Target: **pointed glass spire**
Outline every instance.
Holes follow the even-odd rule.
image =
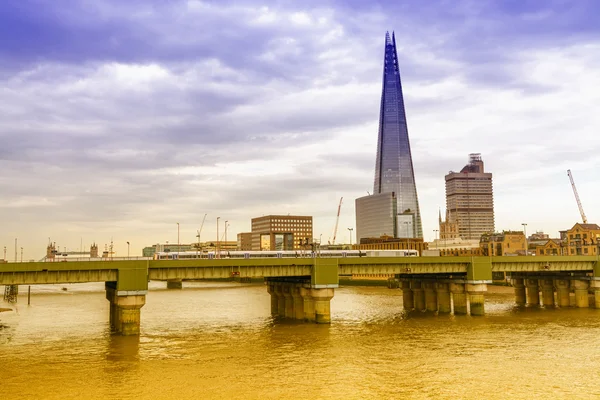
[[[395,36],[393,32],[391,37],[386,31],[383,77],[383,85],[381,101],[377,153],[374,186],[374,193],[396,192],[397,201],[398,223],[398,237],[423,237],[421,220],[413,168],[399,68],[396,47]]]

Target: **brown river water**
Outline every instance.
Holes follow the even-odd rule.
[[[151,282],[146,304],[143,309],[140,337],[123,337],[110,335],[108,318],[109,304],[104,295],[103,284],[32,286],[31,306],[27,306],[27,287],[22,285],[16,311],[0,313],[0,399],[442,399],[600,399],[600,309],[574,309],[515,308],[511,288],[493,287],[486,299],[486,317],[403,313],[401,291],[378,287],[344,287],[337,290],[331,304],[332,324],[327,326],[273,320],[270,315],[270,298],[264,286],[232,283],[185,282],[183,290],[166,290],[164,282]]]

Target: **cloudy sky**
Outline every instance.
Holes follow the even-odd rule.
[[[520,229],[522,221],[528,223],[528,232],[542,230],[556,236],[559,231],[581,220],[566,172],[571,168],[589,221],[600,222],[600,111],[600,28],[596,20],[600,7],[597,1],[456,0],[442,1],[237,1],[3,0],[0,9],[0,246],[7,246],[9,259],[14,258],[14,238],[28,260],[43,257],[48,238],[73,251],[94,241],[102,246],[113,238],[117,255],[126,255],[129,240],[132,256],[154,242],[177,242],[177,222],[181,223],[181,243],[193,241],[206,213],[202,240],[216,237],[216,217],[229,221],[228,240],[234,239],[237,232],[250,231],[250,218],[270,214],[314,215],[315,237],[331,238],[339,199],[344,196],[337,241],[347,242],[354,223],[354,199],[372,192],[385,31],[396,33],[415,172],[426,240],[433,239],[439,208],[445,209],[444,174],[462,168],[471,152],[481,152],[488,171],[494,174],[496,230]]]

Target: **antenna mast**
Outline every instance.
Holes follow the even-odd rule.
[[[566,170],[569,177],[576,200],[579,210],[582,219],[584,224],[587,224],[587,219],[584,212],[575,184],[570,170]]]

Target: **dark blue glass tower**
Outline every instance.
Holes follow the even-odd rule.
[[[423,237],[421,220],[413,168],[401,82],[394,32],[391,37],[386,31],[384,68],[383,75],[383,86],[381,102],[377,152],[374,186],[374,193],[396,192],[397,201],[397,237]]]

